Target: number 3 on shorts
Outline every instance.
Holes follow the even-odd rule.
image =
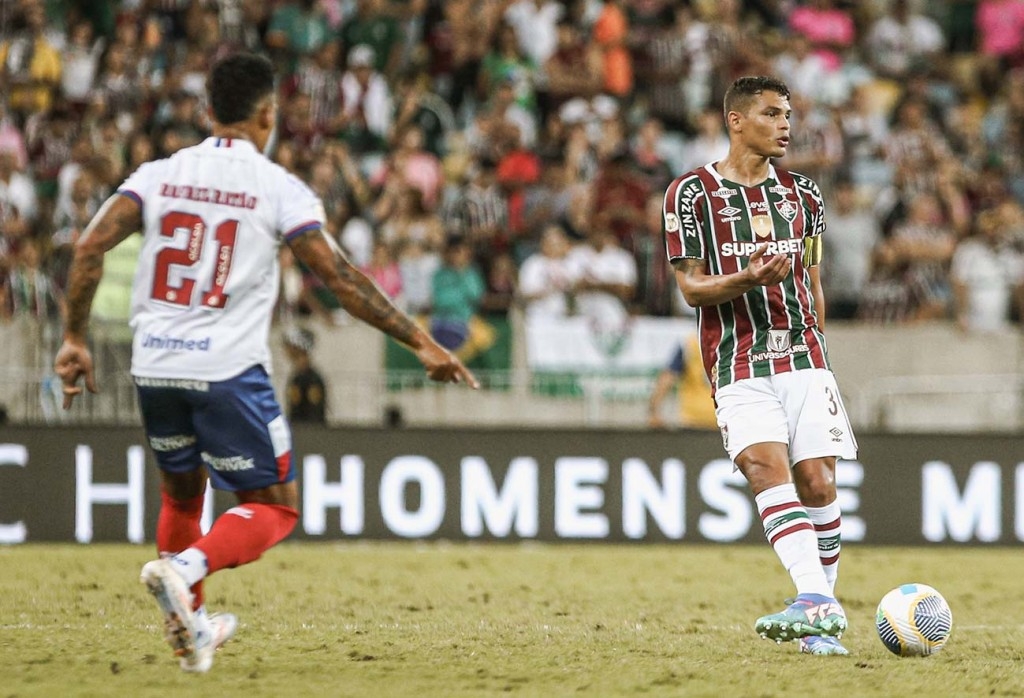
[[[830,415],[835,416],[839,413],[839,409],[834,392],[831,387],[825,385],[824,389],[828,401],[830,405],[828,411]]]

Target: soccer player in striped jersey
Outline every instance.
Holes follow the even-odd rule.
[[[824,333],[825,307],[819,275],[825,221],[821,194],[816,184],[806,177],[774,166],[771,159],[785,156],[790,137],[789,89],[782,81],[768,77],[742,77],[729,87],[723,103],[730,144],[727,156],[676,178],[665,191],[664,218],[667,252],[686,302],[698,309],[702,356],[716,402],[716,414],[725,447],[753,491],[768,539],[796,585],[797,597],[785,610],[759,618],[754,627],[761,636],[781,642],[799,638],[801,652],[830,655],[849,654],[837,640],[848,624],[834,593],[840,545],[840,512],[835,484],[836,459],[856,457],[856,443],[828,360]]]
[[[238,624],[233,614],[206,614],[202,591],[205,576],[254,561],[290,533],[298,520],[298,495],[289,429],[269,382],[270,355],[268,336],[279,285],[279,250],[283,243],[323,281],[347,311],[409,346],[434,381],[478,383],[460,362],[390,302],[367,277],[353,267],[323,230],[323,205],[309,187],[263,155],[277,116],[273,68],[265,57],[242,53],[224,58],[213,66],[208,82],[214,134],[204,142],[138,168],[100,210],[77,243],[70,273],[64,341],[54,365],[64,384],[65,409],[82,390],[79,379],[94,393],[96,388],[86,337],[91,303],[103,272],[104,254],[140,229],[144,240],[133,285],[131,325],[134,332],[132,367],[147,437],[162,476],[162,499],[155,537],[161,557],[144,564],[140,577],[163,611],[166,638],[186,672],[208,672],[216,649],[232,637]],[[200,521],[208,478],[215,488],[234,492],[239,504],[221,515],[204,536]]]

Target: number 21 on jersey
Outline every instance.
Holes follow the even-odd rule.
[[[151,296],[155,300],[185,307],[192,307],[197,283],[196,279],[185,270],[178,286],[170,283],[171,266],[190,268],[196,267],[201,259],[206,240],[207,224],[201,217],[194,214],[172,210],[161,218],[160,235],[172,239],[179,230],[188,230],[184,246],[166,246],[157,253]],[[200,302],[202,306],[213,308],[223,308],[230,298],[223,292],[231,269],[239,221],[227,220],[217,225],[212,237],[216,243],[216,260],[212,276],[202,294]]]

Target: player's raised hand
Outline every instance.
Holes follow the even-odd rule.
[[[461,361],[447,350],[434,341],[424,342],[422,347],[415,350],[415,354],[424,366],[429,379],[440,382],[465,383],[475,390],[481,386],[473,373],[463,365]]]
[[[77,383],[84,375],[86,388],[95,395],[98,391],[95,381],[92,357],[87,347],[83,344],[69,340],[65,340],[55,358],[54,367],[63,384],[63,408],[67,410],[71,407],[74,397],[82,393],[82,389]]]
[[[778,284],[788,276],[792,267],[792,263],[788,255],[779,254],[766,258],[768,244],[766,243],[757,247],[749,258],[748,270],[755,284],[761,286],[768,286]]]

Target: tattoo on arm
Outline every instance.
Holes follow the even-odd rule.
[[[703,273],[705,266],[705,260],[701,259],[687,258],[673,260],[673,265],[676,270],[681,272],[690,277],[699,271]]]
[[[416,335],[422,331],[411,318],[393,304],[387,296],[365,275],[356,268],[344,257],[336,246],[329,243],[327,235],[318,230],[314,230],[289,242],[295,256],[314,272],[328,287],[346,310],[356,317],[368,323],[407,345],[414,346]]]

